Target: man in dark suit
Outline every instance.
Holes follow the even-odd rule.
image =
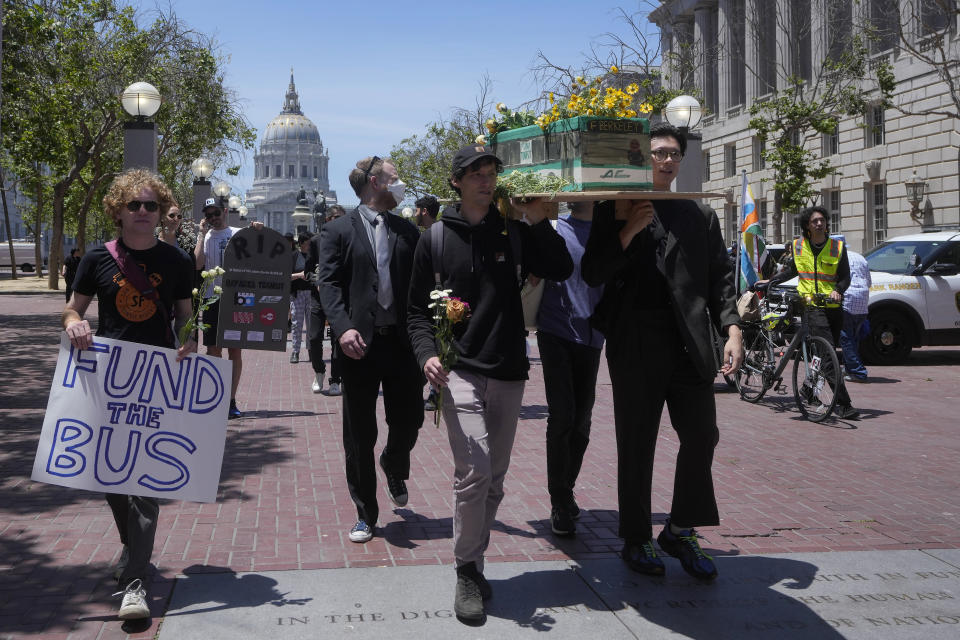
[[[350,541],[365,542],[372,538],[378,516],[374,446],[377,440],[376,402],[382,384],[388,440],[379,460],[387,482],[388,495],[397,506],[405,506],[408,498],[405,480],[409,477],[410,455],[423,421],[422,374],[413,353],[407,331],[407,299],[413,256],[420,234],[412,224],[388,211],[403,201],[404,187],[392,162],[375,156],[359,161],[348,177],[361,202],[357,209],[323,227],[320,236],[318,282],[320,300],[335,338],[342,349],[343,433],[347,483],[358,512],[358,520],[349,533]]]
[[[718,574],[711,558],[702,552],[693,527],[720,524],[711,473],[713,454],[719,436],[712,382],[716,376],[709,323],[712,319],[727,337],[722,372],[729,375],[739,367],[743,348],[734,299],[733,280],[717,217],[713,210],[689,200],[634,200],[602,203],[596,207],[591,233],[582,262],[582,277],[589,286],[605,285],[604,294],[593,316],[607,340],[607,359],[612,384],[618,456],[619,535],[624,538],[623,559],[633,571],[660,576],[666,571],[652,544],[651,499],[654,454],[664,402],[680,441],[671,512],[657,541],[663,551],[678,558],[687,574],[710,581]],[[650,129],[654,190],[669,190],[686,148],[685,135],[665,122]]]

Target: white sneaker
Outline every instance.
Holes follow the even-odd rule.
[[[144,588],[140,579],[136,579],[127,585],[125,590],[113,594],[114,597],[122,596],[123,597],[120,609],[117,617],[122,620],[142,619],[150,617],[150,611],[145,599],[146,593]]]
[[[335,382],[331,383],[328,391],[328,395],[333,396],[337,396],[341,395],[341,387],[339,383]]]
[[[321,393],[323,385],[323,373],[317,373],[311,386],[312,392],[316,394]]]

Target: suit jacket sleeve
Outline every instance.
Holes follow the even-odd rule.
[[[347,270],[344,239],[340,230],[344,225],[328,224],[323,227],[320,234],[317,282],[321,304],[336,339],[353,326],[347,310],[343,284]]]
[[[413,349],[421,370],[428,359],[438,355],[435,338],[432,315],[432,310],[427,306],[431,303],[430,292],[434,289],[435,283],[431,249],[431,232],[422,233],[415,250],[407,306],[407,329]]]
[[[734,325],[739,325],[740,318],[736,310],[736,291],[733,280],[734,275],[731,269],[718,218],[713,209],[701,204],[701,210],[706,218],[709,249],[709,283],[707,303],[712,317],[719,328],[724,328]]]
[[[619,235],[621,226],[615,219],[615,201],[604,201],[595,206],[592,226],[581,264],[581,275],[586,284],[592,287],[603,285],[615,277],[630,261],[630,252],[622,247]]]
[[[524,273],[530,273],[544,279],[561,282],[569,278],[573,271],[573,262],[564,240],[546,219],[534,225],[517,224],[511,229],[511,233],[516,229],[520,231],[523,245],[523,263],[522,268]]]

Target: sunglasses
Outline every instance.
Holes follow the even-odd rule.
[[[381,159],[377,156],[373,156],[373,157],[368,167],[364,171],[364,176],[369,176],[370,173],[375,165]]]
[[[142,206],[147,212],[156,212],[159,206],[156,201],[142,201],[134,200],[127,203],[126,208],[131,212],[138,212]]]
[[[168,218],[173,219],[181,219],[183,218],[182,214],[170,214],[169,213]]]
[[[205,219],[209,219],[215,217],[219,217],[222,213],[218,210],[213,210],[205,212],[204,213]]]

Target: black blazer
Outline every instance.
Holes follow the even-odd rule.
[[[324,225],[321,230],[318,251],[318,287],[321,304],[336,340],[348,329],[356,329],[367,344],[372,342],[376,310],[378,277],[375,251],[369,240],[364,222],[358,210],[354,208],[350,213]],[[407,300],[414,251],[420,235],[416,227],[409,222],[393,214],[387,214],[385,218],[391,252],[390,265],[391,281],[397,318],[397,329],[404,340],[409,340],[406,330]]]
[[[666,279],[678,326],[693,363],[704,378],[713,379],[716,374],[707,310],[718,329],[740,323],[736,309],[733,277],[716,214],[712,209],[690,200],[653,200],[656,215],[667,237],[657,264]],[[592,228],[581,266],[582,277],[589,286],[606,285],[595,315],[602,315],[602,324],[608,343],[607,352],[615,351],[621,337],[637,330],[635,314],[637,297],[645,294],[640,277],[638,236],[624,251],[618,234],[625,222],[615,220],[613,200],[596,205]]]

